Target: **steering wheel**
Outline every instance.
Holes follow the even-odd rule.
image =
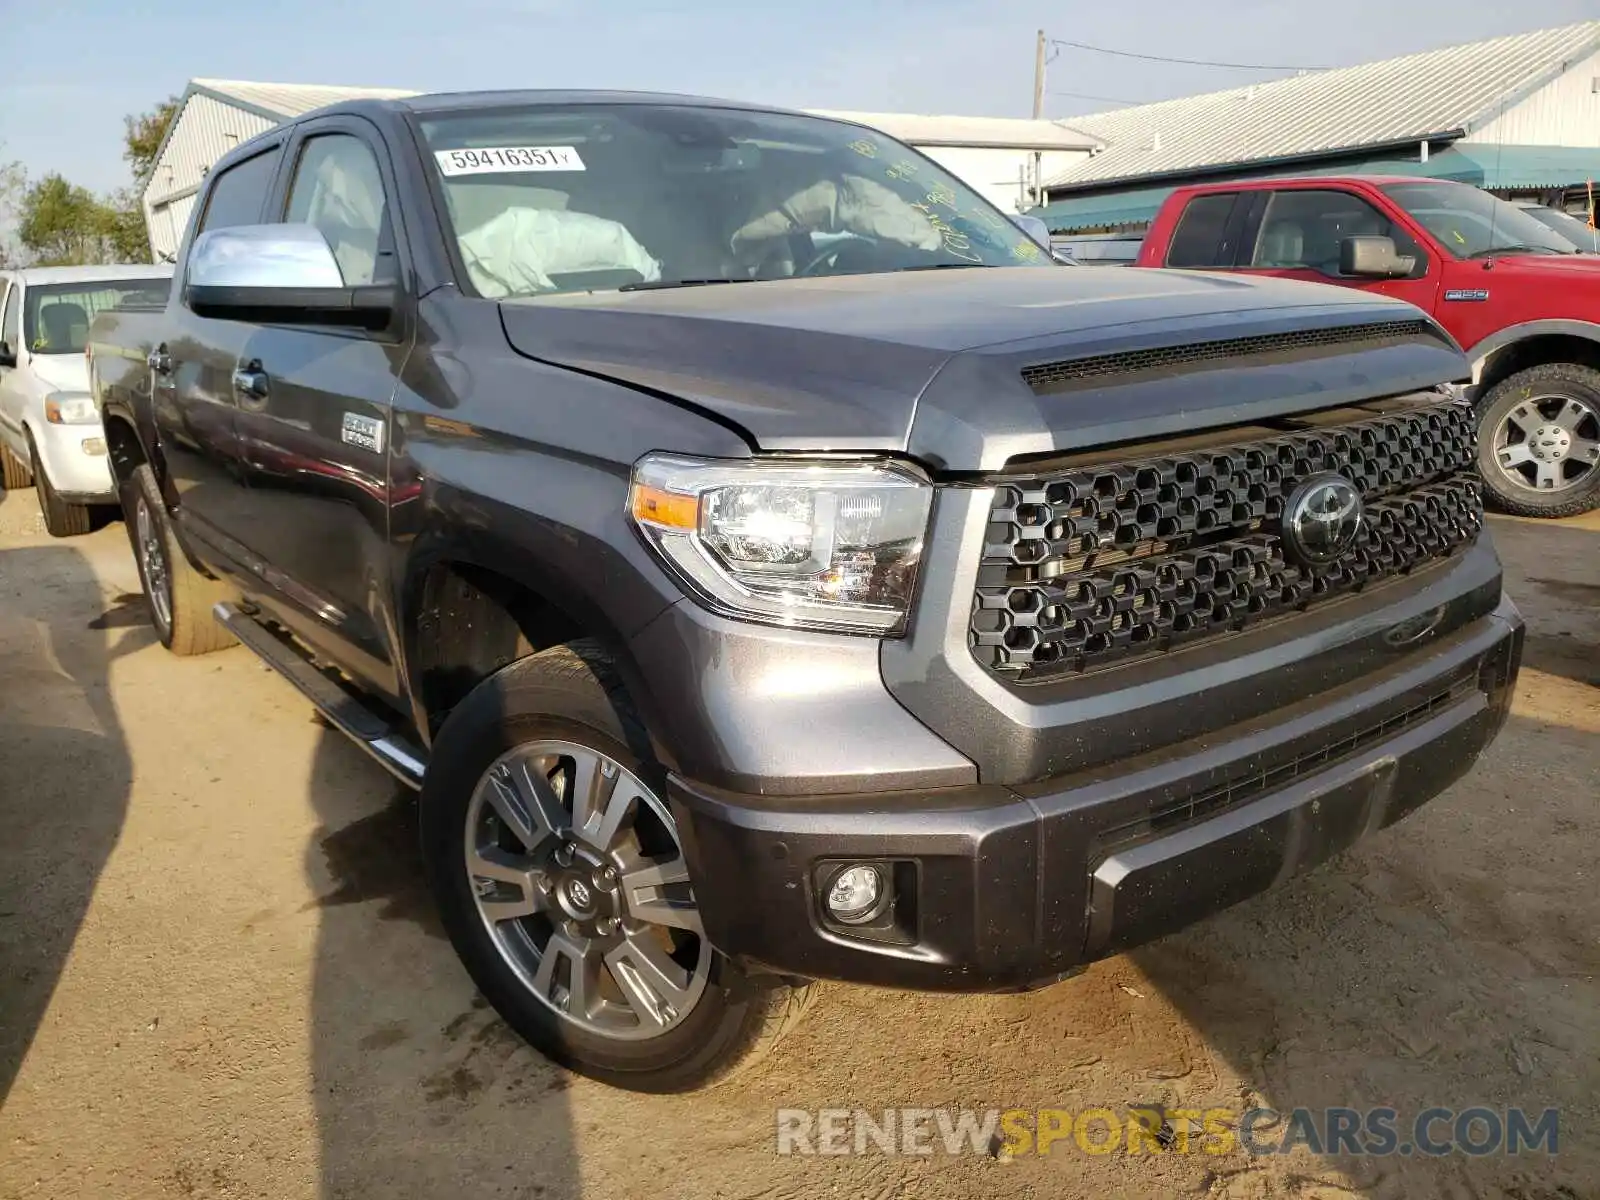
[[[830,237],[828,244],[816,251],[810,259],[796,269],[794,277],[807,277],[816,274],[822,266],[850,248],[875,245],[874,240],[857,234],[847,234],[834,238]]]

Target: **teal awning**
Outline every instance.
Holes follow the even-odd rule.
[[[1357,174],[1385,174],[1449,180],[1491,189],[1534,189],[1579,187],[1592,180],[1600,184],[1600,149],[1547,146],[1504,146],[1458,143],[1432,153],[1425,163],[1415,156],[1352,159],[1287,167],[1237,176],[1241,179]],[[1162,203],[1178,183],[1167,186],[1064,196],[1031,211],[1043,219],[1053,233],[1147,226]],[[1183,181],[1187,183],[1228,179],[1226,172]]]

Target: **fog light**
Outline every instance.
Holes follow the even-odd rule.
[[[840,922],[848,924],[861,923],[877,915],[884,892],[883,874],[878,867],[870,865],[858,865],[844,869],[834,876],[827,895],[827,906],[830,914]]]
[[[98,457],[106,454],[106,444],[102,438],[89,438],[81,441],[81,449],[86,455]]]

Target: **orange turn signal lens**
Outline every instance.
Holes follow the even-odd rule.
[[[662,527],[693,532],[698,527],[699,497],[676,494],[654,486],[635,482],[631,490],[631,512],[635,521]]]

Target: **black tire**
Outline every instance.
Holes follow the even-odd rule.
[[[553,1061],[610,1085],[642,1092],[680,1092],[708,1086],[759,1060],[797,1022],[815,995],[815,985],[794,986],[771,977],[751,976],[714,950],[708,985],[681,1023],[652,1038],[624,1042],[580,1028],[545,1005],[506,963],[479,916],[464,858],[468,804],[487,769],[512,748],[549,737],[575,742],[606,754],[664,797],[664,770],[650,753],[649,742],[604,649],[586,639],[548,650],[509,665],[479,685],[450,715],[434,744],[420,800],[420,826],[430,883],[451,941],[480,991],[513,1029]]]
[[[33,478],[29,465],[21,459],[4,443],[0,443],[0,487],[7,491],[22,490],[32,486]]]
[[[1519,483],[1523,476],[1503,469],[1497,458],[1496,433],[1517,408],[1541,397],[1565,397],[1589,411],[1579,427],[1586,441],[1600,437],[1600,371],[1573,363],[1546,363],[1516,373],[1498,383],[1478,400],[1478,464],[1487,499],[1496,509],[1518,516],[1556,518],[1581,514],[1600,506],[1600,461],[1588,466],[1573,484],[1558,490],[1540,491],[1531,478]]]
[[[46,529],[51,536],[59,538],[84,535],[90,531],[91,515],[88,506],[67,502],[56,492],[38,458],[37,449],[29,437],[30,468]]]
[[[124,520],[151,614],[152,623],[163,645],[178,656],[194,656],[225,648],[236,640],[213,616],[214,604],[234,598],[232,591],[221,583],[203,576],[189,561],[177,541],[153,471],[148,465],[140,465],[120,488]],[[145,512],[153,541],[148,547],[141,540],[141,505]],[[161,577],[153,581],[147,554],[156,556],[161,566]],[[158,589],[166,595],[164,606],[154,598]]]

